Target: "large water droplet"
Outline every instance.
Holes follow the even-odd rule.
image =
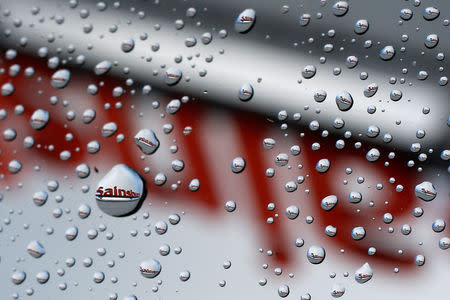
[[[285,212],[287,217],[292,220],[297,218],[299,214],[299,209],[296,205],[292,205],[288,207],[287,207]]]
[[[38,206],[41,206],[45,204],[48,198],[48,193],[45,191],[39,191],[35,193],[34,192],[33,199],[34,203]]]
[[[38,283],[43,284],[44,284],[49,280],[50,276],[49,272],[45,270],[41,271],[36,274],[36,279]]]
[[[96,75],[101,75],[105,74],[111,69],[112,65],[111,61],[105,60],[96,65],[94,71]]]
[[[354,274],[355,279],[357,282],[362,284],[368,281],[372,278],[373,274],[373,271],[368,263],[366,261],[360,268],[355,271],[355,276]]]
[[[418,266],[423,266],[425,263],[425,257],[422,255],[420,254],[416,256],[414,260],[415,264]]]
[[[369,24],[367,20],[363,19],[359,20],[354,24],[354,29],[355,33],[360,34],[364,34],[369,28]]]
[[[437,193],[436,189],[435,188],[431,182],[425,181],[415,186],[415,195],[423,200],[427,201],[431,201],[432,200],[436,197]]]
[[[37,109],[39,110],[35,110],[30,118],[30,123],[33,129],[38,130],[42,129],[48,124],[50,116],[48,112],[42,109]]]
[[[122,216],[130,213],[137,208],[138,205],[143,196],[144,190],[143,182],[139,175],[134,170],[123,164],[118,164],[111,169],[100,181],[97,188],[96,195],[97,204],[101,210],[109,215],[116,216]]]
[[[153,130],[147,129],[141,129],[135,136],[134,138],[136,143],[142,151],[144,153],[148,155],[152,154],[158,149],[159,145],[159,141],[156,136]]]
[[[364,95],[367,97],[371,97],[375,95],[378,90],[378,85],[375,83],[370,83],[364,90]]]
[[[316,170],[320,173],[324,173],[327,172],[330,167],[330,162],[329,160],[325,158],[326,159],[321,159],[317,162],[316,166]]]
[[[344,16],[347,12],[349,8],[348,2],[344,1],[339,1],[335,3],[332,8],[334,15],[339,16]]]
[[[310,263],[315,264],[320,264],[325,258],[325,249],[321,246],[314,245],[310,247],[307,252],[307,257]]]
[[[330,196],[327,196],[321,200],[321,206],[323,210],[329,211],[335,207],[338,201],[338,200],[337,196],[333,195],[328,195]]]
[[[303,77],[306,79],[309,79],[313,77],[316,73],[316,67],[313,65],[308,65],[304,67],[301,72]]]
[[[166,84],[171,85],[173,85],[179,82],[182,76],[182,72],[180,69],[174,68],[173,67],[166,70],[164,78]]]
[[[15,89],[13,85],[10,83],[6,83],[2,85],[1,90],[1,95],[4,96],[8,96],[12,95]]]
[[[256,17],[256,13],[254,9],[247,8],[239,14],[235,21],[235,30],[240,33],[244,33],[249,31],[251,29],[255,22]]]
[[[354,240],[360,240],[364,238],[366,234],[364,227],[356,227],[352,229],[351,235]]]
[[[51,84],[54,88],[61,89],[65,88],[68,84],[69,83],[71,78],[71,74],[69,70],[65,69],[61,69],[63,70],[59,70],[52,75],[51,80]]]
[[[241,157],[237,157],[232,160],[231,168],[233,173],[239,173],[243,171],[246,165],[246,164],[245,160]]]
[[[393,46],[388,45],[381,49],[379,55],[381,59],[385,60],[389,60],[393,58],[395,54],[395,48],[394,50]]]
[[[239,90],[238,95],[240,100],[243,101],[249,101],[253,96],[254,91],[252,85],[249,83],[244,83]]]
[[[342,284],[334,283],[332,289],[331,294],[334,298],[338,298],[345,294],[345,288]]]
[[[27,246],[27,251],[31,256],[35,258],[39,258],[45,254],[45,249],[39,241],[35,240],[32,240]]]
[[[380,156],[380,153],[378,149],[374,148],[372,148],[372,149],[368,151],[366,155],[366,159],[371,162],[374,162],[378,160]]]
[[[346,91],[343,91],[336,95],[336,103],[340,111],[346,111],[350,110],[353,104],[353,99],[351,95],[351,94]]]
[[[26,279],[26,273],[23,271],[17,271],[12,274],[11,279],[14,284],[19,285]]]
[[[141,262],[140,266],[139,264],[139,269],[142,275],[143,276],[147,278],[153,278],[157,276],[158,276],[161,271],[161,265],[159,261],[155,259],[149,259]]]
[[[288,296],[290,292],[289,286],[287,285],[281,285],[278,289],[278,293],[281,298],[284,298]]]
[[[78,228],[74,226],[73,227],[69,227],[65,232],[66,239],[70,241],[74,240],[77,237],[78,233]]]
[[[439,9],[438,9],[434,7],[427,7],[426,9],[425,7],[423,14],[423,18],[426,20],[431,21],[439,17],[440,13]]]
[[[130,38],[131,39],[127,39],[121,42],[121,48],[123,52],[127,53],[133,50],[135,45],[135,44],[134,40]]]
[[[427,48],[433,48],[438,44],[439,40],[438,36],[435,34],[430,34],[426,36],[424,43]]]

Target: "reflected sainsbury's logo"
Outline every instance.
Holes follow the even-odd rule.
[[[101,186],[97,189],[96,194],[96,198],[99,200],[105,200],[105,198],[124,198],[135,199],[140,197],[140,193],[137,193],[132,190],[118,189],[116,185],[114,188],[105,188],[105,190],[103,186]]]
[[[139,137],[138,140],[146,143],[151,146],[156,146],[156,144],[147,139],[143,137]]]
[[[247,16],[242,16],[240,19],[241,22],[251,22],[255,19],[254,18]]]

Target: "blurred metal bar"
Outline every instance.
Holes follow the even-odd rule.
[[[331,8],[334,2],[321,7],[321,1],[301,4],[287,0],[290,10],[286,15],[280,12],[282,4],[271,1],[197,1],[192,3],[165,1],[126,1],[117,9],[109,1],[107,10],[102,12],[95,8],[97,2],[80,2],[76,8],[70,8],[69,1],[37,1],[41,13],[31,15],[32,4],[26,1],[0,0],[1,10],[11,9],[11,16],[0,19],[1,48],[11,47],[35,56],[40,47],[48,47],[52,55],[71,59],[67,65],[74,65],[75,56],[83,53],[86,57],[84,68],[91,70],[101,60],[117,61],[119,65],[110,71],[117,77],[131,78],[154,87],[191,96],[235,108],[249,110],[273,116],[281,109],[286,109],[290,115],[299,111],[302,115],[301,125],[305,126],[312,120],[318,120],[323,127],[340,136],[348,129],[355,135],[361,134],[361,140],[368,140],[363,130],[371,125],[380,126],[381,134],[371,142],[382,143],[383,133],[391,133],[393,138],[392,144],[400,150],[408,151],[412,142],[420,142],[423,149],[440,146],[446,143],[447,118],[450,112],[448,85],[443,87],[437,83],[439,76],[446,75],[437,71],[438,66],[447,65],[447,59],[441,62],[434,59],[435,53],[449,50],[448,27],[442,25],[442,20],[449,15],[450,3],[440,3],[441,17],[432,22],[425,21],[421,16],[426,4],[416,7],[411,2],[393,3],[387,0],[370,2],[351,2],[349,12],[343,17],[334,16]],[[241,11],[247,7],[255,8],[257,17],[255,27],[247,35],[234,32],[234,20]],[[338,111],[334,98],[342,89],[350,92],[355,100],[352,109],[346,112]],[[170,67],[180,68],[184,74],[182,80],[174,86],[167,86],[163,81],[164,70]],[[245,83],[253,84],[255,95],[248,103],[238,100],[238,89]],[[370,30],[362,36],[354,34],[353,27],[354,21],[365,18],[369,20]],[[378,52],[386,45],[393,45],[397,54],[391,62],[378,59]],[[424,47],[423,40],[428,33],[437,33],[441,38],[439,45],[431,50]],[[400,8],[410,7],[415,14],[411,21],[398,25]],[[305,65],[315,65],[318,73],[311,79],[302,79],[301,70]],[[373,98],[365,98],[362,90],[373,81],[380,87]],[[120,48],[122,40],[133,38],[136,44],[134,50],[129,53],[122,52]],[[360,62],[355,69],[346,69],[345,58],[350,55],[358,56]],[[328,97],[323,103],[315,103],[313,93],[319,89],[327,90]],[[298,17],[304,12],[313,15],[310,25],[303,27],[298,24]],[[389,94],[392,89],[402,90],[403,96],[399,102],[390,101]],[[333,131],[332,121],[339,116],[345,120],[345,128]],[[213,32],[213,41],[207,46],[200,42],[201,33]],[[415,74],[422,69],[431,74],[426,81],[418,81]],[[185,47],[185,38],[195,36],[197,41],[196,47]],[[185,9],[195,6],[198,12],[194,18],[187,18]],[[392,85],[387,82],[391,76],[405,79],[405,83]],[[178,31],[173,24],[176,19],[184,19],[185,27]],[[322,52],[325,43],[334,43],[334,50],[330,53]],[[424,129],[427,135],[419,141],[415,135],[416,129]],[[88,34],[83,32],[83,24],[93,24],[93,30]],[[21,37],[28,37],[28,45],[22,48],[18,43]],[[80,18],[80,9],[89,9],[89,18]],[[219,29],[226,29],[229,35],[223,40],[218,34]],[[367,114],[368,105],[376,105],[377,111],[373,114]],[[409,42],[403,43],[400,39],[401,33],[409,34]],[[373,46],[366,50],[362,44],[369,39],[373,41]],[[338,77],[332,74],[334,67],[340,67],[343,71]],[[54,21],[54,16],[64,16],[64,22],[59,25]],[[326,32],[333,28],[337,32],[334,38],[327,37]],[[369,74],[368,80],[359,80],[359,74],[364,71]],[[108,29],[113,23],[119,27],[116,33],[110,33]],[[72,43],[77,50],[69,55],[66,48]],[[51,44],[47,40],[48,33],[57,37]],[[15,18],[23,20],[20,28],[14,25]],[[212,63],[204,62],[207,55],[214,55]],[[184,60],[178,64],[173,59],[180,54]],[[421,113],[424,106],[430,107],[430,114]],[[153,52],[150,47],[159,43],[159,51]],[[122,74],[123,67],[130,67],[130,74]],[[201,69],[208,71],[205,77],[198,76]],[[141,19],[136,14],[141,10],[147,16]],[[138,37],[143,33],[149,34],[145,41]],[[326,64],[318,63],[321,56],[326,57]],[[383,20],[373,20],[370,16],[383,16]],[[408,68],[408,74],[402,74],[402,68]],[[402,46],[406,47],[406,53],[399,52]],[[318,12],[322,13],[321,19],[315,18]],[[156,24],[161,25],[159,30],[153,29]],[[311,43],[307,42],[310,37],[315,40]]]

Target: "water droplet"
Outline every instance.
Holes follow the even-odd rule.
[[[345,294],[345,287],[341,284],[335,283],[337,284],[333,284],[331,294],[334,298],[338,298]]]
[[[346,91],[343,91],[336,95],[336,103],[340,111],[346,111],[350,110],[353,104],[353,99],[351,95],[351,94]]]
[[[281,285],[278,289],[278,293],[281,298],[284,298],[288,296],[290,292],[289,287],[290,286],[285,285]]]
[[[402,92],[399,90],[392,90],[390,94],[390,98],[391,100],[396,101],[400,100],[402,97]]]
[[[439,17],[440,13],[439,9],[438,9],[434,7],[427,7],[426,9],[425,7],[423,14],[423,18],[428,21],[431,21]]]
[[[92,109],[87,109],[83,112],[82,117],[82,121],[86,124],[88,124],[94,120],[96,115],[95,111]]]
[[[10,83],[6,83],[2,85],[1,91],[1,95],[4,96],[8,96],[12,95],[15,89],[13,85]]]
[[[106,60],[105,60],[96,65],[94,71],[96,75],[102,75],[108,73],[112,66],[112,64],[110,61]]]
[[[241,157],[237,157],[235,158],[234,158],[231,164],[231,168],[233,173],[238,173],[242,172],[245,168],[246,164],[245,160]]]
[[[307,252],[307,257],[310,263],[315,264],[319,264],[324,260],[326,253],[325,254],[325,249],[321,246],[314,245],[309,248]]]
[[[299,19],[299,23],[301,26],[305,26],[309,24],[311,17],[311,16],[312,15],[304,13],[306,14],[302,14]]]
[[[143,276],[147,278],[154,278],[160,274],[161,270],[161,265],[159,261],[155,259],[147,259],[149,260],[142,261],[139,266],[139,269],[142,275]]]
[[[327,172],[330,167],[330,162],[329,160],[325,158],[326,159],[321,159],[317,162],[316,166],[316,170],[320,173],[324,173]]]
[[[358,34],[364,34],[369,28],[369,22],[367,20],[363,19],[359,20],[354,24],[354,32]]]
[[[360,240],[364,238],[366,234],[364,227],[356,227],[352,229],[351,235],[354,240]]]
[[[422,255],[420,254],[416,256],[414,260],[415,264],[418,266],[423,266],[425,263],[425,257]]]
[[[165,234],[167,232],[168,226],[166,222],[164,221],[159,221],[154,224],[155,231],[156,233],[160,235]]]
[[[388,46],[386,46],[382,49],[381,50],[379,54],[380,58],[384,60],[389,60],[393,58],[395,54],[395,50],[392,45],[391,47],[390,45]]]
[[[175,114],[180,109],[181,105],[181,101],[178,99],[173,99],[167,104],[166,109],[167,113],[171,114]]]
[[[39,191],[35,193],[34,192],[33,199],[34,203],[38,206],[41,206],[45,204],[48,198],[48,193],[45,191]]]
[[[440,249],[444,250],[448,250],[446,249],[450,248],[450,238],[448,237],[444,237],[439,240],[439,245]]]
[[[323,90],[319,90],[314,93],[314,100],[319,103],[324,101],[325,100],[327,96],[327,92]]]
[[[288,207],[287,207],[285,212],[287,217],[292,220],[296,219],[298,217],[299,213],[299,208],[297,206],[293,205],[292,205]]]
[[[26,273],[23,271],[17,271],[12,274],[11,279],[14,284],[19,285],[26,279]]]
[[[316,67],[313,65],[308,65],[304,67],[301,72],[303,77],[306,79],[309,79],[313,77],[316,73]]]
[[[275,161],[276,165],[281,167],[287,165],[289,161],[289,159],[288,155],[284,153],[280,153],[275,157]]]
[[[370,280],[373,276],[373,271],[368,263],[366,261],[360,268],[355,271],[355,279],[357,282],[362,284]]]
[[[312,298],[310,294],[308,293],[305,294],[301,296],[301,300],[311,300]]]
[[[174,85],[179,82],[182,77],[182,72],[180,69],[174,68],[173,67],[166,70],[164,78],[166,84],[169,85]]]
[[[338,1],[333,5],[332,9],[335,16],[344,16],[347,12],[349,8],[349,6],[347,2],[345,1]]]
[[[138,145],[142,152],[148,155],[152,154],[158,149],[159,145],[159,141],[156,136],[153,130],[147,129],[141,129],[135,136],[134,138],[137,145]]]
[[[100,143],[98,141],[94,140],[89,142],[86,147],[88,152],[88,153],[93,154],[97,153],[100,149]],[[69,157],[66,159],[70,158],[70,152],[68,151],[67,150]]]
[[[432,200],[436,197],[437,193],[436,189],[435,188],[431,182],[425,181],[415,186],[415,195],[423,200],[427,201],[431,201]]]
[[[122,51],[126,53],[127,53],[133,50],[135,46],[135,44],[134,40],[130,38],[131,39],[127,39],[123,41],[122,40],[121,47]]]
[[[193,178],[189,184],[189,190],[193,192],[197,191],[200,187],[200,183],[199,179],[195,179],[197,178],[194,179]]]
[[[274,147],[276,143],[276,141],[274,139],[270,138],[265,138],[263,141],[263,146],[264,148],[269,150],[274,148]]]
[[[95,272],[93,276],[93,280],[95,283],[99,283],[103,282],[103,281],[105,277],[104,273],[102,272]]]
[[[61,69],[54,73],[51,78],[51,84],[54,88],[61,89],[65,88],[68,84],[69,83],[71,78],[71,74],[69,70],[65,69]]]
[[[424,43],[427,48],[433,48],[438,44],[439,40],[438,36],[435,34],[428,34],[430,35],[426,36],[425,41]]]
[[[202,43],[206,45],[209,44],[212,40],[212,34],[210,32],[206,32],[202,34],[201,39]]]
[[[109,137],[115,134],[117,130],[117,124],[114,122],[111,122],[104,124],[102,128],[102,135],[105,137]]]
[[[380,157],[380,153],[378,149],[374,148],[372,148],[372,149],[368,151],[366,155],[366,159],[371,162],[373,162],[377,161]]]
[[[442,219],[436,219],[432,224],[432,228],[434,232],[443,232],[441,231],[445,230],[446,224],[444,220]]]
[[[165,174],[163,173],[158,173],[157,175],[156,173],[154,180],[155,184],[160,186],[164,184],[166,182],[167,178]]]
[[[78,177],[82,179],[88,177],[90,174],[90,169],[88,165],[84,163],[82,163],[76,167],[75,172]]]
[[[39,110],[35,110],[30,118],[30,123],[33,129],[38,130],[42,129],[48,124],[49,120],[50,117],[48,112],[42,109],[37,109]]]
[[[239,90],[238,95],[240,100],[243,101],[249,101],[253,96],[254,91],[252,85],[249,83],[245,83],[247,84],[243,84]]]
[[[41,271],[36,274],[36,279],[38,283],[43,284],[44,284],[49,280],[50,276],[49,272],[45,270]]]
[[[352,191],[351,193],[350,191],[349,198],[348,196],[350,202],[353,203],[358,203],[362,200],[362,196],[361,193]]]
[[[144,189],[143,182],[139,175],[134,170],[123,164],[118,164],[111,169],[99,182],[96,192],[96,199],[97,204],[101,210],[109,215],[116,216],[121,216],[126,215],[135,210],[143,196]]]
[[[359,60],[358,59],[356,56],[348,56],[346,59],[345,63],[348,68],[351,69],[355,67],[358,63]]]
[[[78,213],[79,217],[83,219],[87,218],[90,214],[91,210],[90,206],[86,204],[81,204],[78,209]]]
[[[400,18],[402,18],[404,20],[410,20],[412,18],[413,14],[412,10],[410,9],[405,8],[400,11]]]
[[[321,200],[321,206],[325,211],[329,211],[333,209],[336,205],[338,203],[338,199],[337,196],[333,195],[328,195],[330,196],[327,196]]]
[[[225,208],[227,212],[231,212],[235,211],[236,207],[236,202],[232,200],[230,200],[225,203]]]
[[[245,33],[249,31],[251,29],[255,22],[256,17],[256,13],[255,10],[248,8],[241,12],[235,21],[235,30],[240,33]]]
[[[27,247],[27,251],[31,256],[35,258],[39,258],[45,254],[45,249],[39,241],[34,240],[30,242]]]
[[[69,227],[65,232],[66,239],[70,241],[74,240],[77,237],[78,233],[78,228],[74,226],[73,227]]]
[[[187,270],[180,272],[179,275],[179,279],[184,282],[188,280],[189,280],[189,279],[191,275],[189,271]]]

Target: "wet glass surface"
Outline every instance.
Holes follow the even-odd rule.
[[[249,1],[22,1],[0,0],[0,289],[0,299],[294,299],[447,299],[449,271],[449,215],[450,106],[447,79],[450,4],[431,1]]]

